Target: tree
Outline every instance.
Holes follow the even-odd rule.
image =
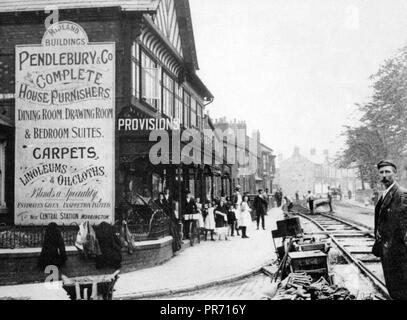
[[[375,166],[377,162],[384,158],[390,158],[400,165],[404,164],[407,153],[407,46],[400,50],[394,57],[386,60],[375,74],[370,77],[373,82],[374,93],[369,102],[364,104],[355,104],[362,113],[360,126],[355,128],[345,127],[346,144],[345,148],[340,157],[342,165],[349,165],[353,162],[358,167],[361,181],[368,181],[372,188],[376,183],[376,170]]]
[[[340,165],[343,167],[348,167],[352,165],[358,167],[359,176],[362,182],[362,187],[367,181],[371,187],[375,186],[377,179],[377,173],[374,166],[382,159],[387,157],[388,150],[380,134],[376,129],[365,126],[362,126],[354,128],[348,126],[343,134],[345,135],[346,139],[345,144],[345,148],[340,157]]]

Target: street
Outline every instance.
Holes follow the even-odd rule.
[[[243,279],[220,285],[215,285],[205,289],[192,291],[184,293],[172,295],[165,295],[158,297],[151,297],[147,299],[170,300],[181,300],[185,299],[192,300],[251,300],[266,299],[265,294],[270,288],[270,284],[271,280],[270,276],[264,273],[259,273]],[[330,260],[331,264],[330,268],[335,277],[335,281],[351,290],[359,300],[377,292],[370,281],[364,277],[362,273],[355,266],[348,264],[338,263],[332,255]],[[336,201],[335,204],[335,216],[368,226],[373,226],[373,212],[368,208],[364,208],[360,205],[356,205],[352,203]],[[314,232],[318,230],[306,220],[302,218],[301,223],[305,232]],[[378,274],[382,276],[381,270],[378,270]],[[279,212],[275,209],[270,212]]]

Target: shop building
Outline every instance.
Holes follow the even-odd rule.
[[[251,194],[256,194],[258,189],[264,189],[268,188],[270,193],[273,187],[273,181],[275,174],[275,168],[273,150],[261,142],[261,136],[258,130],[254,131],[251,137],[247,135],[247,125],[245,121],[235,120],[229,121],[224,117],[215,120],[214,127],[224,133],[223,140],[225,150],[235,152],[235,161],[230,167],[232,177],[231,182],[232,190],[239,184],[244,192]],[[230,136],[234,136],[234,140],[230,141]],[[245,155],[242,162],[241,155]]]
[[[174,135],[186,129],[195,129],[202,139],[197,143],[203,146],[202,130],[205,122],[204,114],[205,106],[213,101],[213,96],[195,72],[199,69],[188,0],[161,0],[110,1],[96,0],[83,2],[78,0],[66,1],[53,1],[53,8],[47,7],[48,1],[7,1],[0,2],[0,109],[0,221],[9,224],[14,224],[15,154],[15,64],[16,45],[40,44],[46,29],[45,23],[54,11],[46,13],[44,9],[59,10],[53,18],[59,21],[70,21],[82,27],[91,43],[107,42],[115,44],[114,103],[115,120],[114,145],[114,218],[120,217],[123,203],[130,202],[135,192],[148,199],[155,199],[166,186],[170,188],[174,198],[179,201],[184,190],[190,189],[196,197],[203,197],[218,175],[222,178],[222,170],[211,164],[205,165],[201,161],[205,155],[204,148],[197,158],[180,157],[171,143],[167,155],[170,160],[163,164],[155,164],[151,161],[150,150],[158,141],[148,141],[151,131],[135,125],[134,118],[139,125],[143,120],[162,119],[180,123],[179,130],[166,130],[171,142]],[[181,150],[188,142],[180,141]],[[210,177],[211,183],[207,185],[205,177]],[[125,122],[127,126],[119,126]]]
[[[205,107],[215,99],[196,73],[199,68],[188,0],[145,0],[123,1],[92,0],[52,1],[52,6],[45,0],[27,0],[17,1],[5,0],[0,2],[0,108],[0,223],[10,238],[31,227],[32,221],[20,222],[20,216],[16,214],[17,191],[21,183],[28,187],[32,181],[20,179],[30,167],[30,163],[20,168],[15,166],[23,152],[16,152],[16,148],[29,149],[35,145],[40,147],[53,143],[56,150],[68,145],[69,156],[75,158],[70,168],[70,158],[61,165],[38,162],[33,165],[46,165],[47,170],[74,171],[82,164],[74,152],[86,150],[89,157],[104,154],[95,162],[108,163],[110,168],[99,166],[99,172],[90,170],[93,186],[102,183],[109,188],[100,187],[97,191],[110,198],[106,203],[109,213],[103,221],[113,222],[123,217],[129,204],[136,204],[140,195],[145,201],[153,200],[168,186],[177,205],[177,213],[182,216],[182,196],[188,188],[196,197],[212,197],[222,190],[222,174],[228,170],[214,163],[216,158],[222,164],[218,155],[214,154],[213,138],[205,139],[202,128],[211,121],[204,116]],[[90,94],[89,110],[103,103],[112,103],[109,107],[100,108],[100,112],[113,111],[105,120],[111,128],[89,125],[88,138],[81,137],[81,147],[74,149],[68,135],[63,139],[43,140],[25,144],[21,142],[30,137],[17,136],[25,131],[18,112],[21,108],[20,96],[16,88],[29,79],[21,78],[20,62],[24,60],[37,68],[34,77],[46,69],[51,74],[74,57],[81,60],[67,68],[79,72],[85,61],[94,62],[91,67],[103,74],[93,82],[109,83],[108,93],[93,99],[100,91],[73,92],[75,98]],[[44,274],[35,268],[42,243],[37,235],[51,220],[63,225],[75,225],[83,221],[75,213],[75,208],[71,207],[64,222],[51,212],[44,220],[34,221],[37,226],[27,246],[34,247],[29,255],[18,249],[13,250],[13,254],[0,257],[0,284],[42,280]],[[164,222],[148,235],[136,225],[129,226],[138,241],[133,255],[124,255],[122,271],[134,270],[162,263],[172,257],[171,237]],[[91,274],[96,272],[92,263],[84,263],[73,245],[77,231],[72,228],[63,228],[63,234],[70,257],[65,271],[68,276]],[[149,140],[154,128],[172,141],[158,152],[161,162],[156,163],[157,157],[151,156],[150,152],[161,140]],[[66,34],[78,33],[82,36],[69,47],[62,43],[66,38],[53,42],[51,29]],[[53,119],[39,123],[54,130],[63,129],[69,120],[61,116],[61,120]],[[76,107],[78,114],[84,115],[84,104],[61,104],[58,108],[70,112]],[[109,60],[109,66],[98,67],[98,60],[93,61],[91,47],[101,54],[102,62]],[[72,174],[66,183],[85,188],[85,184],[78,184],[85,178]],[[86,127],[86,118],[70,119],[70,126]],[[188,129],[193,130],[196,139],[181,141],[182,134]],[[40,187],[52,182],[48,175],[43,175],[42,180],[34,180]],[[38,53],[27,60],[21,50]],[[77,75],[71,89],[77,89],[81,75]],[[55,105],[51,103],[40,108],[49,112]],[[45,68],[39,68],[39,63],[46,64],[49,57],[53,62]],[[200,152],[182,152],[187,145]],[[44,48],[48,44],[64,47],[58,49]],[[31,220],[34,215],[27,209],[25,215]],[[0,248],[7,249],[12,247],[3,243]],[[76,201],[61,201],[61,206]],[[206,163],[202,161],[205,157],[214,161]],[[161,128],[160,121],[170,126]],[[49,195],[59,190],[50,188]],[[88,150],[94,142],[96,150]],[[145,125],[151,121],[154,125],[150,128]],[[64,93],[61,98],[69,98]]]

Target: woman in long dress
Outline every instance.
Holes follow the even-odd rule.
[[[242,203],[240,207],[240,215],[239,224],[242,231],[242,238],[250,238],[246,235],[247,227],[251,225],[252,221],[251,215],[250,213],[252,210],[249,205],[248,203],[249,199],[247,195],[243,197],[243,199]]]

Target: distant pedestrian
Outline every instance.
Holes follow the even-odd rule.
[[[242,196],[240,192],[241,187],[239,186],[241,185],[237,185],[235,189],[235,191],[233,195],[232,202],[235,206],[236,203],[239,207],[241,205],[242,201]]]
[[[314,214],[314,198],[315,198],[313,194],[312,194],[310,190],[309,190],[307,195],[306,198],[307,201],[309,206],[310,213],[311,215]]]
[[[299,191],[296,191],[295,196],[296,201],[298,202],[299,200]]]
[[[348,191],[348,199],[351,199],[352,197],[352,193],[350,189]]]
[[[247,195],[243,197],[242,203],[240,209],[240,217],[239,222],[240,228],[242,231],[242,238],[249,238],[246,233],[247,232],[247,228],[251,225],[252,221],[251,215],[250,213],[252,210],[249,205],[249,198]]]
[[[178,251],[182,248],[182,242],[179,225],[179,220],[175,214],[174,205],[174,203],[172,197],[170,196],[170,192],[169,188],[165,188],[164,193],[164,200],[163,198],[164,206],[164,212],[170,219],[170,234],[173,238],[172,248],[174,253]]]
[[[342,191],[340,185],[338,189],[339,200],[342,201]]]
[[[265,216],[267,209],[267,203],[263,195],[263,190],[259,188],[258,192],[258,196],[257,194],[255,198],[254,197],[253,206],[256,212],[257,230],[259,230],[259,226],[260,220],[261,218],[262,223],[262,227],[264,231],[265,229]]]
[[[235,229],[236,223],[236,216],[235,212],[234,207],[231,202],[229,198],[227,197],[226,199],[227,215],[228,231],[228,235],[232,236],[233,238]]]
[[[328,186],[327,196],[328,198],[328,204],[330,209],[330,213],[334,212],[333,211],[332,206],[332,196],[333,198],[332,192],[330,186]]]
[[[264,197],[267,202],[266,214],[266,216],[269,209],[269,204],[270,206],[269,199],[270,199],[269,196],[270,196],[269,194],[269,190],[270,189],[266,188],[264,193]]]
[[[192,196],[192,193],[188,190],[186,190],[185,195],[186,193],[186,197],[184,200],[183,208],[182,212],[183,216],[184,235],[184,239],[190,239],[191,225],[192,218],[195,213],[197,212],[197,208],[196,203]]]
[[[279,188],[275,193],[275,198],[277,206],[277,207],[281,207],[282,203],[283,196],[282,189],[283,188]]]
[[[198,226],[199,230],[203,230],[204,226],[203,215],[202,216],[203,206],[201,202],[201,200],[198,196],[196,199],[197,213],[197,228]]]
[[[292,212],[293,204],[293,202],[290,197],[286,196],[284,196],[284,199],[286,204],[287,210],[288,212]]]

